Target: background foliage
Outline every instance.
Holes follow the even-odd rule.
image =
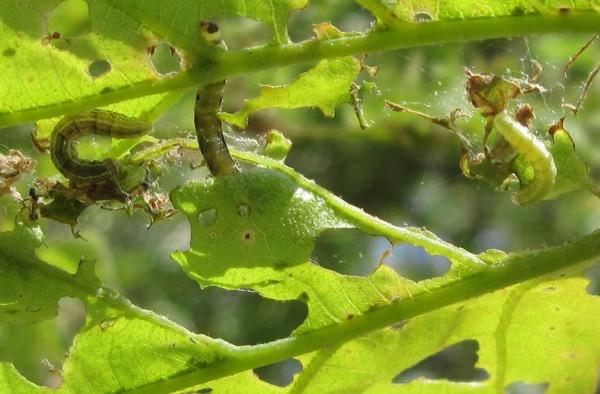
[[[364,88],[364,113],[372,127],[362,131],[350,104],[336,106],[334,114],[330,104],[306,103],[323,109],[269,109],[250,114],[244,136],[252,141],[232,141],[242,150],[270,129],[278,129],[294,141],[286,164],[350,203],[392,223],[424,227],[450,243],[477,254],[493,248],[508,251],[542,248],[582,236],[600,227],[597,197],[582,190],[528,207],[514,206],[509,195],[462,176],[458,163],[461,149],[454,136],[416,116],[383,110],[384,99],[397,102],[440,117],[468,104],[463,68],[513,77],[529,76],[534,58],[544,66],[540,82],[548,91],[526,98],[536,111],[539,124],[549,124],[567,113],[560,104],[577,100],[583,79],[600,59],[598,44],[591,46],[565,75],[563,68],[571,55],[590,38],[587,33],[456,43],[369,54],[365,62],[380,69],[375,79],[363,72],[358,79],[374,80],[376,88]],[[169,255],[190,246],[190,226],[183,213],[146,229],[146,215],[107,211],[94,207],[85,211],[78,228],[87,241],[73,238],[67,226],[43,219],[44,244],[26,230],[0,242],[0,259],[13,263],[40,264],[51,278],[70,283],[70,292],[46,279],[37,286],[31,276],[28,283],[44,289],[33,317],[0,319],[0,361],[11,363],[23,376],[36,384],[57,388],[64,379],[63,390],[115,391],[143,386],[145,377],[178,375],[183,369],[199,369],[229,355],[219,343],[187,332],[183,328],[237,345],[256,345],[300,333],[308,326],[326,325],[346,314],[344,307],[328,322],[312,296],[303,300],[306,283],[294,290],[289,284],[248,286],[246,281],[220,273],[218,264],[229,243],[216,250],[216,272],[203,272],[206,262],[191,270],[182,253],[175,256],[183,271]],[[465,303],[446,307],[385,330],[376,331],[350,342],[272,365],[219,380],[211,387],[220,392],[243,386],[262,391],[304,391],[428,392],[500,391],[506,387],[553,392],[592,392],[598,384],[598,303],[600,268],[589,264],[557,276],[525,282]],[[98,97],[118,84],[134,85],[178,71],[179,64],[166,43],[177,34],[179,49],[204,51],[187,25],[216,15],[230,50],[268,43],[312,38],[312,24],[329,21],[342,31],[364,31],[372,24],[373,15],[353,2],[321,1],[280,1],[273,20],[266,11],[247,3],[248,18],[238,18],[243,2],[231,1],[224,10],[199,9],[185,1],[176,1],[181,13],[157,0],[141,11],[133,1],[121,1],[122,13],[114,11],[109,1],[88,1],[92,33],[77,31],[43,46],[40,42],[53,28],[29,20],[46,21],[60,1],[26,1],[28,18],[16,16],[24,12],[22,2],[8,1],[0,12],[0,38],[3,44],[0,117],[8,127],[0,132],[0,153],[16,147],[37,160],[36,177],[56,175],[47,154],[38,154],[29,141],[34,125],[10,120],[10,113],[31,109],[42,111],[75,95]],[[280,271],[307,282],[333,304],[339,303],[335,288],[348,286],[366,300],[362,279],[376,270],[382,257],[386,267],[377,271],[383,288],[398,279],[402,286],[436,286],[436,282],[403,283],[441,277],[451,268],[450,260],[404,243],[391,246],[383,236],[369,236],[332,212],[312,221],[306,244],[299,243],[291,253],[284,234],[275,247],[304,261]],[[149,112],[156,118],[154,137],[169,138],[193,131],[193,93],[185,88],[116,103],[109,108],[131,115]],[[302,64],[245,74],[228,80],[224,111],[232,114],[245,107],[243,100],[260,95],[260,84],[283,85],[315,65]],[[569,116],[566,123],[578,152],[596,177],[599,166],[598,142],[600,91],[596,82],[578,118]],[[102,283],[140,307],[165,316],[184,328],[157,325],[152,316],[112,294],[98,301],[77,283],[96,283],[88,266],[77,266],[81,257],[95,261],[94,268]],[[205,169],[189,170],[183,166],[165,170],[161,184],[167,190],[207,175]],[[10,231],[21,207],[6,195],[0,196],[0,231]],[[27,385],[3,363],[0,386],[27,392]],[[127,349],[150,340],[162,353],[138,354],[133,362]],[[37,122],[37,135],[48,135],[56,119]],[[58,374],[75,334],[78,347],[67,358],[74,363]],[[192,249],[205,246],[192,224]],[[194,189],[188,200],[216,198]],[[309,205],[298,207],[300,217],[321,208]],[[17,187],[24,196],[32,179],[25,177]],[[428,2],[413,2],[410,16],[420,7],[430,11]],[[3,292],[11,281],[9,270],[3,270]],[[281,177],[280,193],[294,189]],[[272,223],[282,218],[272,211],[264,220]],[[10,56],[5,49],[15,43],[20,51]],[[455,19],[456,9],[435,17]],[[10,246],[26,243],[30,249],[13,251]],[[153,56],[146,52],[149,41],[157,45]],[[46,57],[47,48],[57,48],[56,56]],[[93,76],[84,84],[79,76],[82,72]],[[466,262],[455,260],[450,274]],[[140,21],[141,26],[128,24],[129,17]],[[222,286],[200,288],[197,282]],[[111,335],[112,346],[99,337]],[[159,17],[172,21],[168,30]],[[357,303],[357,316],[367,308]],[[278,201],[267,201],[265,206],[278,206]],[[346,57],[350,70],[356,61]],[[305,319],[313,311],[318,320]],[[348,99],[345,92],[334,103]],[[145,372],[135,371],[138,361]]]

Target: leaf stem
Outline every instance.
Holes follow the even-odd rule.
[[[75,113],[138,97],[191,87],[209,83],[255,71],[343,56],[454,42],[483,40],[492,38],[525,36],[539,34],[568,33],[592,33],[600,31],[600,13],[572,11],[546,14],[458,20],[454,21],[419,23],[405,23],[397,25],[392,30],[376,31],[354,36],[348,36],[326,40],[312,40],[286,45],[271,45],[226,52],[218,55],[215,64],[196,67],[180,73],[175,76],[156,80],[149,80],[116,88],[101,94],[93,94],[70,101],[0,114],[0,127],[71,113]]]

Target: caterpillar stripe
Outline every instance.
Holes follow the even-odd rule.
[[[230,154],[223,136],[222,125],[217,113],[221,111],[223,96],[226,81],[224,80],[202,86],[197,91],[194,112],[194,120],[196,132],[200,149],[209,168],[213,175],[228,175],[237,172],[237,166]],[[202,22],[200,26],[202,34],[209,43],[224,50],[226,49],[225,45],[220,38],[219,29],[217,25],[211,22]]]
[[[151,124],[111,111],[95,109],[83,113],[64,116],[57,124],[52,132],[50,150],[52,160],[57,169],[72,182],[79,184],[112,183],[120,190],[125,191],[121,186],[123,185],[122,179],[125,174],[116,160],[109,158],[102,160],[82,160],[77,153],[77,141],[82,135],[95,134],[121,139],[126,138],[134,138],[148,133],[153,128]]]
[[[506,140],[524,159],[530,163],[534,171],[534,178],[532,182],[524,186],[522,184],[520,192],[513,196],[513,201],[518,204],[525,205],[533,203],[543,199],[551,190],[555,182],[557,172],[552,155],[546,148],[543,142],[535,137],[527,128],[512,118],[504,110],[494,117],[493,124],[495,128]]]

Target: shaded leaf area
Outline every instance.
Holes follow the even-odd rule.
[[[0,283],[4,289],[0,305],[0,316],[3,321],[33,322],[55,317],[58,299],[66,296],[79,298],[84,302],[87,310],[87,318],[85,324],[75,338],[62,369],[63,384],[58,392],[72,393],[81,392],[116,392],[135,388],[191,370],[203,368],[225,358],[230,352],[228,345],[187,331],[163,318],[135,307],[116,293],[101,286],[93,271],[93,263],[81,263],[77,273],[73,275],[47,264],[36,257],[35,248],[41,246],[41,241],[31,229],[18,225],[14,231],[0,234]],[[0,363],[0,392],[28,393],[36,392],[35,386],[21,377],[10,363]]]
[[[93,0],[88,2],[87,22],[82,29],[80,25],[75,31],[68,22],[56,22],[55,12],[60,13],[60,1],[32,0],[25,7],[21,1],[9,0],[4,2],[0,12],[0,34],[2,38],[0,63],[3,73],[0,79],[0,89],[3,93],[0,102],[0,116],[3,124],[17,123],[19,114],[25,111],[47,107],[59,104],[65,106],[65,112],[81,99],[95,95],[99,97],[106,93],[135,85],[143,81],[156,80],[161,78],[150,63],[147,49],[155,40],[133,20],[105,1]],[[121,102],[110,107],[123,113],[136,116],[160,104],[166,95],[151,95],[134,100]],[[39,136],[46,137],[52,127],[46,126],[41,129]],[[101,73],[98,69],[98,65],[104,65]]]
[[[568,393],[593,392],[597,376],[597,360],[600,354],[598,326],[599,298],[585,293],[586,280],[578,276],[565,278],[556,277],[543,281],[526,282],[465,303],[444,308],[349,342],[334,351],[327,349],[300,357],[304,371],[297,378],[295,385],[302,386],[306,392],[430,393],[491,393],[504,392],[507,387],[516,382],[524,382],[548,385],[548,393]],[[476,342],[478,359],[469,377],[462,376],[433,379],[423,362],[442,350],[447,351],[464,341]],[[414,379],[398,379],[400,373],[412,370]],[[457,359],[455,363],[465,362]]]
[[[362,226],[335,208],[327,201],[300,186],[286,175],[270,169],[256,168],[239,174],[188,184],[172,193],[173,204],[189,218],[192,233],[191,248],[188,252],[176,252],[172,257],[202,286],[218,286],[230,289],[251,289],[268,298],[280,300],[298,299],[307,303],[309,312],[306,321],[295,331],[295,335],[352,319],[365,312],[421,292],[426,292],[449,281],[456,280],[485,266],[453,255],[448,256],[454,264],[447,276],[422,283],[418,283],[399,276],[393,269],[381,264],[374,273],[366,277],[345,276],[323,268],[310,261],[316,238],[324,229]],[[444,249],[435,248],[436,237],[430,237],[428,247],[428,253],[444,255]],[[428,233],[414,230],[417,235],[426,237]]]
[[[273,43],[287,43],[289,39],[287,32],[287,21],[291,12],[304,8],[308,4],[308,0],[274,0],[266,2],[259,0],[230,0],[219,2],[205,2],[199,3],[192,0],[178,0],[174,1],[162,0],[153,0],[144,2],[144,6],[140,7],[139,2],[132,0],[121,1],[108,0],[114,5],[136,18],[144,25],[156,32],[174,45],[187,50],[198,51],[201,46],[199,42],[197,26],[200,21],[223,17],[242,16],[266,23],[271,29],[273,33]]]
[[[411,22],[422,22],[452,20],[470,18],[497,17],[506,16],[540,14],[574,11],[600,10],[600,2],[596,0],[577,0],[566,3],[558,0],[540,1],[517,0],[497,2],[492,0],[480,1],[473,0],[461,1],[418,0],[403,1],[397,0],[390,10],[400,19]]]
[[[322,60],[317,66],[302,74],[298,78],[288,85],[282,86],[262,86],[259,96],[245,101],[243,108],[235,114],[221,114],[222,119],[241,128],[246,126],[248,116],[252,113],[269,108],[280,108],[291,109],[305,107],[318,107],[326,116],[333,117],[336,105],[343,103],[347,103],[351,101],[350,92],[351,86],[361,69],[360,62],[353,57],[345,57],[329,60]]]

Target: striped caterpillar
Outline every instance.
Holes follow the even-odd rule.
[[[222,125],[217,113],[221,110],[224,90],[227,81],[224,80],[202,86],[197,89],[194,113],[194,120],[199,147],[210,170],[213,175],[228,175],[238,171],[235,161],[232,159],[223,136]],[[200,25],[201,32],[205,39],[212,45],[226,51],[226,47],[220,36],[219,28],[215,23],[209,22],[202,22]]]
[[[520,205],[526,205],[534,203],[543,199],[551,190],[555,182],[557,171],[552,155],[546,148],[543,142],[535,137],[528,128],[515,120],[508,114],[504,110],[495,116],[493,120],[493,126],[505,139],[526,161],[530,163],[534,171],[534,178],[532,182],[524,186],[522,184],[520,192],[513,196],[513,201]]]
[[[114,112],[105,110],[95,109],[83,113],[64,116],[56,125],[51,135],[50,148],[52,162],[63,175],[76,185],[104,185],[104,191],[109,194],[124,194],[139,186],[139,179],[132,179],[128,171],[112,158],[101,160],[82,160],[77,153],[77,141],[81,136],[91,134],[103,135],[118,139],[139,137],[151,131],[152,125],[143,121]]]

